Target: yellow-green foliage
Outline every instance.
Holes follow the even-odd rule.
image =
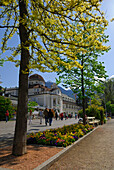
[[[88,49],[94,52],[94,49],[104,51],[110,48],[103,45],[106,39],[102,39],[102,34],[103,36],[105,30],[108,23],[104,16],[104,13],[100,9],[100,5],[102,0],[93,0],[89,1],[81,0],[63,0],[65,1],[57,0],[24,0],[24,1],[27,12],[23,18],[20,18],[19,1],[15,0],[1,0],[0,5],[0,18],[2,18],[1,28],[6,28],[2,41],[2,52],[5,52],[5,50],[12,50],[13,52],[11,56],[7,56],[9,61],[15,62],[16,66],[19,66],[20,62],[17,57],[21,52],[21,47],[29,49],[30,55],[30,61],[28,67],[30,69],[37,69],[43,72],[48,71],[58,71],[58,65],[63,65],[70,70],[74,66],[82,68],[80,64],[76,60],[77,58],[76,53],[86,53]],[[28,33],[29,37],[28,41],[23,44],[13,47],[7,47],[7,43],[9,39],[13,37],[14,34],[18,32],[19,24],[22,24],[26,29]],[[61,59],[61,55],[62,57],[66,56],[71,59],[70,63],[67,63]],[[102,41],[99,40],[101,36]],[[86,24],[86,29],[84,28]]]
[[[88,107],[88,116],[96,116],[96,115],[98,111],[98,106],[94,104],[93,104],[89,106]]]
[[[99,120],[104,121],[104,108],[102,107],[98,107],[98,111],[99,109],[101,119]]]
[[[97,118],[95,119],[104,120],[104,108],[102,106],[98,106],[98,105],[93,104],[89,106],[88,107],[85,111],[86,111],[86,115],[92,117],[90,116]],[[83,117],[83,110],[81,110],[78,112],[81,117]]]
[[[93,104],[99,106],[100,106],[102,102],[101,101],[101,100],[98,95],[94,95],[96,96],[91,100],[91,104]]]
[[[82,118],[83,118],[83,109],[82,109],[78,111],[79,116]]]
[[[112,18],[111,21],[112,23],[114,20],[114,18]]]

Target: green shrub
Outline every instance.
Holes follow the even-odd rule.
[[[87,107],[89,108],[85,109],[88,110],[86,112],[87,116],[94,117],[98,116],[96,117],[98,117],[99,111],[98,110],[98,106],[94,104],[91,105]]]
[[[82,118],[83,118],[83,110],[82,109],[78,111],[79,116]]]
[[[14,107],[12,105],[11,101],[7,98],[3,97],[5,96],[0,96],[0,120],[5,120],[5,114],[8,109],[9,113],[9,119],[13,117]]]
[[[104,124],[105,124],[107,120],[106,121],[106,117],[104,117]]]
[[[95,118],[101,120],[101,116],[99,110],[98,110],[95,116]]]
[[[94,118],[101,120],[99,121],[104,121],[104,108],[100,106],[93,104],[89,105],[91,106],[87,106],[89,107],[85,109],[85,112],[88,117],[96,117]],[[84,118],[83,117],[83,112],[82,108],[79,112],[80,117]]]
[[[101,116],[100,120],[102,125],[104,122],[104,108],[103,107],[99,107],[98,109],[100,113],[100,118]]]
[[[31,109],[33,113],[35,109],[35,106],[39,106],[37,105],[39,104],[33,101],[29,101],[28,104],[28,111],[29,113]]]
[[[110,104],[111,110],[112,115],[114,115],[114,104]]]

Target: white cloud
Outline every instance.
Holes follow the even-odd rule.
[[[108,79],[114,78],[114,75],[113,75]]]
[[[93,77],[97,80],[98,79],[104,81],[107,79],[103,78],[98,78],[97,76]]]

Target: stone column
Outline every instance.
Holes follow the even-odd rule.
[[[63,101],[61,96],[60,99],[60,113],[63,112]]]
[[[46,107],[47,106],[47,102],[46,101],[47,95],[44,95],[44,106]]]
[[[55,108],[57,109],[58,105],[58,97],[56,97],[56,104]]]
[[[50,104],[52,110],[53,106],[53,96],[51,94],[51,106]]]

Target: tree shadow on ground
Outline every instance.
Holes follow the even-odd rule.
[[[22,158],[21,159],[26,155],[28,154],[26,154],[21,156],[16,156],[12,155],[12,146],[6,146],[8,147],[0,148],[0,166],[3,166],[4,165],[9,167],[15,165],[20,164],[20,160],[18,159]],[[29,150],[31,150],[34,151],[32,150],[38,151],[42,149],[37,145],[31,145],[30,147],[29,145]]]
[[[29,129],[27,134],[29,134],[30,132],[36,133],[36,131],[39,131],[39,129]],[[34,132],[35,131],[35,132]]]
[[[46,125],[31,125],[31,127],[46,127]]]
[[[10,133],[7,134],[1,134],[0,137],[0,148],[1,148],[11,145],[13,142],[13,137],[15,136]]]

